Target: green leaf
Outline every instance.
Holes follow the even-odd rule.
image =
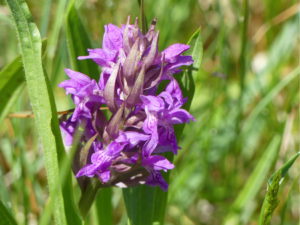
[[[42,65],[42,58],[41,49],[42,45],[39,32],[33,20],[27,4],[24,0],[8,0],[7,3],[12,13],[18,36],[20,46],[26,81],[28,88],[29,96],[33,111],[38,134],[40,138],[44,152],[44,157],[50,195],[50,200],[52,200],[54,205],[54,218],[57,225],[66,224],[65,206],[61,188],[56,188],[60,175],[59,171],[58,156],[63,159],[64,151],[58,125],[58,121],[56,111],[53,94],[49,85],[48,77],[44,73]]]
[[[134,187],[123,189],[123,194],[130,225],[152,225],[153,223],[158,224],[164,224],[164,220],[167,201],[168,192],[162,191],[159,187],[141,186]],[[188,54],[192,56],[194,61],[193,65],[189,66],[185,72],[181,74],[175,75],[176,78],[179,83],[183,93],[184,97],[188,97],[188,101],[184,106],[185,109],[189,109],[192,101],[195,90],[194,77],[198,74],[198,70],[200,66],[202,57],[202,43],[200,30],[197,30],[190,39],[188,43],[191,47]],[[182,133],[184,125],[179,125],[175,127],[176,136],[177,136],[178,141]],[[172,153],[164,154],[168,159],[172,161],[173,157]],[[168,183],[169,177],[169,173],[165,173],[167,174],[162,174]]]
[[[283,178],[284,178],[288,171],[300,155],[300,152],[298,152],[287,162],[278,170],[271,176],[268,182],[268,186],[266,195],[264,201],[260,216],[259,225],[266,225],[270,224],[270,222],[272,215],[278,204],[277,193],[278,195],[279,188]]]
[[[243,221],[245,217],[249,218],[249,208],[251,204],[264,182],[271,167],[275,161],[278,154],[279,147],[280,141],[280,136],[275,136],[261,157],[254,170],[250,176],[247,180],[247,182],[244,187],[240,192],[237,197],[234,203],[230,213],[225,220],[225,225],[234,224],[245,224],[241,221]]]
[[[14,61],[7,65],[0,73],[0,94],[1,98],[0,111],[0,122],[4,119],[7,114],[10,107],[14,102],[17,98],[16,97],[16,93],[19,93],[18,89],[21,87],[25,80],[22,66],[21,57],[17,57]]]
[[[11,107],[17,99],[23,89],[25,80],[25,76],[22,63],[21,56],[18,56],[9,64],[3,68],[0,72],[0,94],[1,98],[0,111],[0,122],[5,118],[7,114]],[[45,52],[46,45],[46,41],[45,39],[42,43],[42,52]]]
[[[97,219],[97,223],[95,224],[102,225],[112,225],[113,223],[113,216],[112,209],[113,211],[112,202],[112,188],[101,188],[98,192],[98,193],[95,200],[95,204]]]
[[[13,217],[9,211],[0,199],[0,225],[17,225],[16,221]]]
[[[183,96],[189,98],[183,107],[184,109],[189,110],[194,96],[195,90],[195,83],[194,81],[198,73],[201,64],[203,52],[203,48],[200,29],[199,29],[192,35],[187,44],[191,46],[190,50],[188,51],[187,55],[191,55],[194,61],[194,63],[190,66],[187,69],[184,73],[179,75],[175,75],[176,78],[179,83],[183,93]],[[180,124],[175,127],[176,136],[178,140],[179,140],[183,131],[185,124]]]
[[[68,47],[72,68],[73,69],[79,71],[88,75],[94,79],[98,79],[99,75],[98,65],[91,60],[78,60],[77,57],[87,55],[87,49],[92,47],[89,36],[81,20],[73,0],[69,6],[66,18],[66,35]]]
[[[153,222],[155,222],[154,215],[154,208],[156,207],[160,207],[160,205],[156,205],[155,202],[155,197],[156,190],[159,188],[142,185],[143,186],[132,187],[124,189],[123,190],[123,195],[126,206],[127,214],[129,218],[129,224],[132,225],[138,225],[142,224],[147,225],[152,225]]]
[[[201,32],[200,28],[193,33],[189,40],[187,44],[191,46],[190,50],[188,51],[187,55],[191,55],[194,61],[192,66],[190,67],[194,68],[192,75],[195,76],[200,68],[202,60],[203,52],[203,45],[201,36]]]

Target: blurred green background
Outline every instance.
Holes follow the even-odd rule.
[[[191,112],[197,120],[186,126],[180,141],[181,150],[175,158],[176,167],[171,174],[169,196],[166,219],[166,225],[235,224],[257,224],[269,177],[299,150],[299,51],[300,3],[295,0],[255,0],[249,1],[233,0],[229,1],[221,0],[167,0],[155,1],[145,0],[145,12],[149,24],[154,17],[158,19],[157,27],[160,31],[160,50],[176,42],[186,43],[195,30],[200,27],[204,51],[201,69],[195,78],[196,91],[191,107]],[[6,117],[0,120],[0,198],[8,204],[20,224],[36,224],[41,215],[47,196],[47,185],[43,163],[43,155],[36,138],[33,120],[29,118],[23,119]],[[40,30],[42,37],[47,38],[47,50],[43,60],[54,90],[56,103],[59,111],[72,108],[70,100],[56,85],[66,78],[63,69],[71,66],[66,40],[65,15],[69,0],[28,0],[29,7]],[[111,23],[119,25],[126,22],[127,15],[134,17],[139,15],[138,2],[133,0],[83,0],[76,3],[85,26],[90,35],[94,47],[101,47],[104,24]],[[300,168],[299,161],[294,164],[281,186],[278,196],[280,202],[273,216],[271,224],[278,225],[298,225],[300,214],[299,209],[300,203],[299,182]],[[0,69],[19,55],[16,35],[9,10],[2,0],[0,0]],[[121,190],[115,188],[113,199],[114,224],[126,224],[126,219]],[[25,85],[20,85],[16,99],[9,109],[10,113],[30,111],[30,106]]]

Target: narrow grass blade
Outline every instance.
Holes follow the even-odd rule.
[[[69,55],[72,67],[72,69],[79,71],[86,74],[92,78],[98,79],[99,75],[98,65],[91,60],[78,60],[77,57],[87,55],[87,49],[92,47],[89,36],[80,18],[77,10],[75,6],[74,2],[71,2],[68,8],[66,19],[66,35],[68,47]]]
[[[47,59],[45,65],[45,69],[48,73],[51,80],[57,76],[57,74],[55,74],[55,63],[60,62],[60,57],[57,57],[57,51],[59,47],[59,43],[61,35],[64,22],[64,17],[66,9],[68,2],[68,0],[59,0],[61,1],[57,1],[54,20],[51,27],[51,33],[50,31],[48,36],[47,55]],[[45,18],[47,16],[43,14]],[[51,3],[49,2],[46,4],[50,4]],[[50,5],[49,6],[44,6],[46,7],[50,7]]]
[[[275,136],[261,157],[257,165],[251,175],[247,180],[247,182],[244,187],[238,195],[233,205],[232,209],[230,213],[225,220],[225,225],[234,224],[246,224],[243,220],[244,217],[248,218],[250,216],[244,214],[250,213],[247,211],[251,205],[251,203],[257,194],[267,176],[268,172],[275,161],[278,154],[279,147],[280,141],[280,136]]]
[[[242,112],[242,107],[241,109],[243,98],[245,82],[245,78],[247,69],[247,47],[248,43],[247,36],[248,29],[249,9],[249,5],[248,0],[244,0],[243,3],[244,10],[243,15],[243,20],[241,38],[241,50],[239,59],[240,69],[240,94],[239,98],[240,106],[240,115]]]
[[[268,182],[268,186],[266,195],[264,201],[260,216],[259,225],[269,225],[273,213],[278,204],[277,193],[278,195],[279,188],[281,183],[288,171],[300,155],[300,152],[296,154],[278,170],[272,175]]]
[[[123,195],[130,224],[135,225],[152,225],[153,223],[158,224],[164,224],[164,220],[166,208],[168,192],[163,192],[160,188],[156,187],[142,186],[128,188],[123,190]],[[194,78],[197,74],[201,63],[202,55],[202,42],[201,37],[200,30],[197,30],[190,39],[188,43],[191,47],[189,51],[189,55],[192,55],[194,62],[185,72],[179,75],[175,75],[182,89],[184,97],[188,97],[188,101],[183,107],[188,110],[191,104],[193,97],[195,89]],[[180,125],[175,128],[176,134],[178,141],[182,133],[184,125]],[[171,154],[166,154],[167,158],[172,161],[173,155]],[[163,175],[168,183],[169,173]]]
[[[40,30],[41,30],[41,35],[42,37],[46,36],[47,31],[48,29],[50,14],[52,2],[52,0],[46,0],[44,6],[43,4],[42,14]]]
[[[61,15],[64,15],[68,1],[69,0],[61,0],[57,2],[57,6],[55,18],[53,25],[51,29],[51,34],[49,37],[48,52],[50,60],[52,61],[55,56],[55,52],[56,50],[60,32],[63,25],[63,16]],[[47,3],[50,4],[50,3],[51,2]]]
[[[138,0],[138,2],[140,10],[140,18],[142,26],[142,32],[145,34],[148,29],[147,21],[144,8],[145,8],[145,5],[144,0]]]
[[[254,121],[262,110],[274,99],[280,91],[284,88],[298,76],[299,76],[300,72],[300,67],[298,67],[290,73],[284,78],[266,95],[264,97],[257,105],[252,111],[251,113],[245,122],[243,128],[243,132],[245,132],[250,128]]]
[[[12,13],[14,21],[16,25],[17,32],[20,45],[26,80],[28,88],[29,96],[35,116],[36,127],[45,153],[45,165],[49,187],[50,197],[54,202],[54,216],[56,225],[66,224],[66,220],[64,203],[62,193],[60,188],[56,189],[55,187],[59,180],[58,151],[63,151],[63,149],[59,149],[61,139],[59,131],[55,105],[53,95],[49,86],[48,79],[44,73],[42,65],[41,44],[40,34],[35,24],[32,20],[31,14],[25,1],[23,0],[8,0],[7,3]]]
[[[17,225],[16,221],[13,217],[9,211],[0,199],[0,225]]]

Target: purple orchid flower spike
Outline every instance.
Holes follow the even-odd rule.
[[[65,89],[67,94],[71,94],[75,107],[74,113],[67,118],[61,118],[61,128],[64,134],[65,144],[70,146],[75,134],[76,128],[84,124],[84,131],[80,140],[81,147],[90,143],[88,153],[82,153],[79,148],[79,156],[83,154],[87,155],[81,166],[76,172],[77,177],[97,177],[103,187],[110,186],[126,187],[141,184],[145,184],[153,186],[160,186],[164,191],[169,188],[161,173],[173,169],[174,165],[160,153],[167,152],[172,152],[176,154],[179,148],[174,131],[174,124],[187,123],[194,120],[193,116],[182,108],[186,100],[182,95],[181,89],[173,75],[180,71],[182,66],[187,66],[193,63],[192,57],[181,55],[190,48],[184,44],[174,44],[162,51],[158,50],[159,32],[155,30],[156,19],[152,24],[147,33],[143,34],[139,28],[137,19],[134,24],[130,24],[130,17],[126,24],[119,27],[112,24],[106,25],[103,39],[102,48],[88,49],[88,55],[77,57],[81,60],[92,60],[100,66],[102,70],[98,81],[92,80],[87,75],[68,69],[64,70],[71,79],[62,82],[59,86]],[[163,80],[170,80],[164,91],[158,93],[158,87]],[[107,118],[99,108],[104,106],[111,112]]]

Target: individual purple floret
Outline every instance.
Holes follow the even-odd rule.
[[[99,108],[101,104],[105,103],[102,92],[99,87],[96,81],[91,79],[86,75],[69,69],[65,69],[66,74],[72,79],[64,81],[58,85],[65,89],[67,94],[71,94],[76,107],[71,120],[73,122],[78,120],[81,116],[87,118],[92,118],[92,112]]]
[[[143,184],[154,186],[160,186],[163,190],[167,190],[168,186],[161,173],[173,169],[174,165],[161,154],[165,152],[172,152],[176,155],[179,148],[174,131],[174,124],[187,123],[195,118],[181,107],[186,101],[177,82],[173,77],[174,73],[181,72],[180,67],[191,65],[193,61],[191,56],[181,55],[190,48],[186,44],[175,44],[160,52],[158,48],[159,33],[155,29],[156,20],[153,21],[147,33],[143,34],[139,28],[137,21],[132,25],[128,19],[127,24],[120,27],[110,24],[105,26],[102,48],[88,49],[88,56],[79,56],[79,60],[91,59],[100,66],[102,71],[98,81],[94,80],[83,74],[69,69],[64,70],[71,79],[62,82],[59,86],[65,89],[67,94],[70,94],[75,104],[74,112],[68,117],[62,118],[60,125],[64,135],[65,145],[72,145],[78,126],[83,130],[78,149],[79,167],[75,172],[77,177],[97,177],[100,181],[102,186],[114,186],[125,187]],[[158,93],[158,87],[164,79],[170,81],[162,92]],[[103,109],[107,109],[106,115]],[[88,144],[88,152],[85,151]]]
[[[143,155],[151,155],[154,150],[156,154],[157,153],[170,150],[177,154],[178,148],[173,126],[175,124],[187,123],[194,118],[185,110],[180,108],[185,103],[185,99],[183,99],[181,91],[179,86],[176,80],[172,79],[165,91],[164,91],[157,96],[150,95],[146,96],[142,95],[141,98],[143,103],[142,106],[145,111],[147,117],[143,125],[144,132],[151,135],[151,146],[145,145],[143,151]]]

